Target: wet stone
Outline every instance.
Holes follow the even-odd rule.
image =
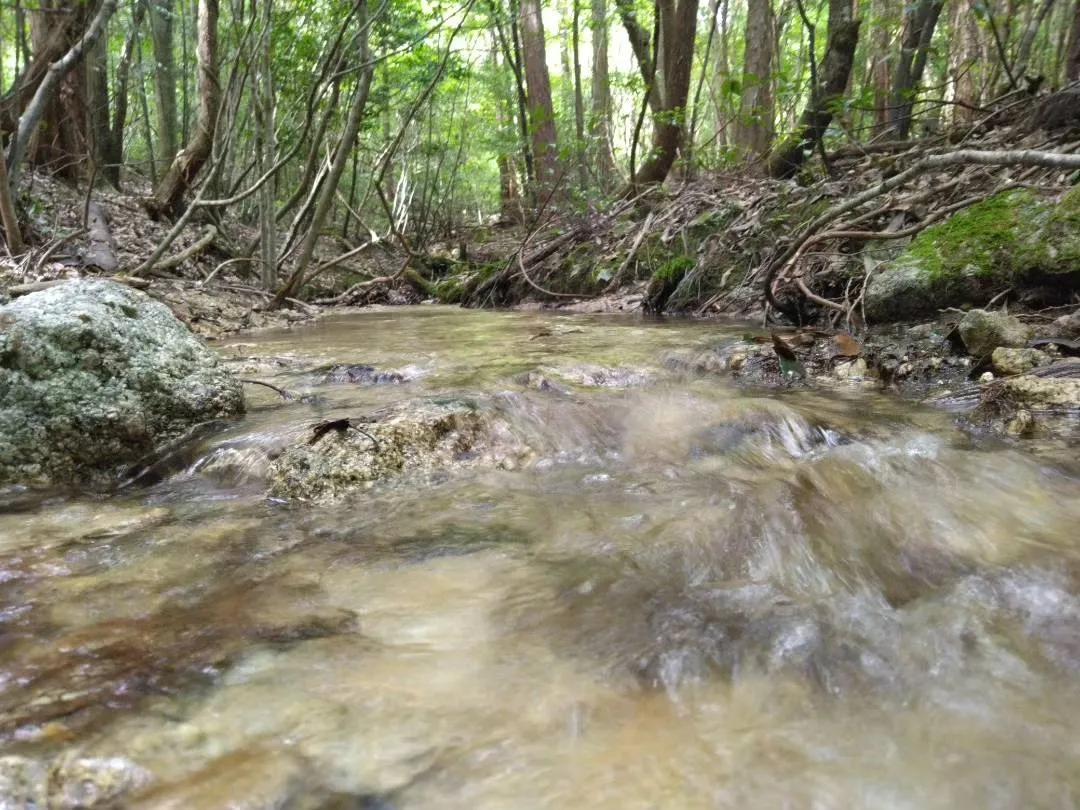
[[[75,755],[64,755],[51,762],[15,755],[0,757],[0,808],[48,808],[52,810],[80,810],[104,806],[148,784],[151,780],[150,774],[128,759],[121,757],[98,758]]]
[[[407,381],[407,377],[403,373],[396,371],[379,370],[372,366],[359,364],[341,364],[333,366],[315,377],[314,384],[320,385],[329,384],[377,385],[394,384],[399,384]]]
[[[377,420],[311,437],[286,449],[269,467],[270,497],[318,501],[331,501],[368,489],[376,483],[407,474],[430,474],[436,471],[481,466],[510,468],[531,455],[531,451],[516,438],[509,424],[493,410],[483,410],[465,399],[447,402],[415,401],[397,407]]]
[[[1036,367],[1044,365],[1050,362],[1049,356],[1040,350],[1031,348],[1008,348],[1003,346],[994,349],[991,356],[991,362],[996,373],[1003,376],[1015,375],[1025,373]]]

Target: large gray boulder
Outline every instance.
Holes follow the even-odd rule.
[[[127,286],[102,280],[77,280],[20,298],[0,308],[0,484],[19,483],[42,485],[108,485],[122,469],[164,442],[179,436],[197,423],[242,414],[244,407],[241,387],[213,353],[176,318],[166,306]]]

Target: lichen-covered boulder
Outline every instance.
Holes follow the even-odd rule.
[[[422,474],[442,470],[483,466],[513,470],[532,457],[532,451],[497,410],[465,399],[443,402],[413,401],[402,404],[376,420],[348,426],[338,422],[333,430],[324,425],[315,427],[273,461],[268,472],[269,494],[273,497],[320,502],[330,502],[369,488],[378,482],[409,474]]]
[[[1033,330],[1014,316],[1003,313],[976,309],[965,313],[957,327],[961,339],[968,353],[976,357],[990,357],[997,347],[1017,348],[1024,347],[1033,335]]]
[[[1080,188],[1069,191],[1057,203],[1025,188],[998,193],[921,232],[900,254],[869,280],[864,299],[868,317],[879,322],[921,317],[947,307],[980,304],[1009,287],[1036,287],[1067,300],[1069,290],[1080,288]]]
[[[177,319],[166,306],[127,286],[102,280],[77,280],[20,298],[0,308],[0,483],[104,486],[115,480],[116,473],[164,442],[183,434],[195,424],[242,414],[244,407],[241,386],[214,354]]]

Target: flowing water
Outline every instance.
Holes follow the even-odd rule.
[[[1006,445],[980,445],[954,427],[953,417],[858,388],[749,392],[675,361],[735,342],[744,329],[706,324],[420,308],[360,314],[293,331],[248,336],[221,347],[242,374],[319,397],[281,403],[270,390],[250,386],[250,415],[115,496],[25,504],[0,518],[0,808],[514,808],[1074,808],[1080,797],[1080,479]],[[476,467],[382,485],[343,501],[315,506],[265,497],[265,459],[324,419],[364,414],[421,397],[487,397],[543,451],[516,469]],[[314,368],[359,362],[402,374],[391,384],[319,384]]]

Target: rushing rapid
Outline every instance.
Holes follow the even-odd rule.
[[[1080,479],[1011,445],[981,445],[954,425],[952,415],[900,402],[867,385],[742,391],[720,375],[693,373],[679,360],[737,339],[743,329],[693,323],[417,308],[360,314],[305,329],[243,337],[220,348],[238,374],[299,395],[285,402],[267,386],[250,385],[250,416],[152,464],[115,497],[8,504],[0,524],[0,807],[514,809],[549,808],[1068,808],[1080,802]],[[521,463],[469,466],[382,482],[347,496],[313,504],[267,495],[267,470],[285,448],[309,437],[312,424],[464,396],[497,414],[533,451]]]

